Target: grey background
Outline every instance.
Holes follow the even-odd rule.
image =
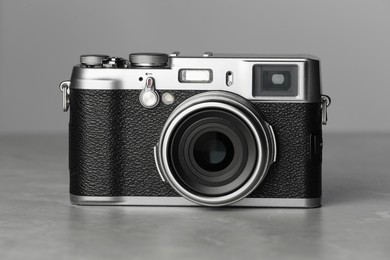
[[[162,1],[42,0],[0,0],[0,259],[218,259],[368,259],[388,259],[390,230],[390,180],[389,176],[390,122],[388,114],[390,43],[390,1],[371,0],[363,1],[318,1],[310,0],[280,1],[237,1],[205,0],[189,1],[167,0]],[[200,55],[203,51],[261,53],[310,53],[321,57],[324,91],[333,98],[329,125],[325,127],[323,171],[323,207],[314,209],[244,209],[215,209],[182,207],[82,207],[71,205],[68,196],[67,113],[61,112],[61,100],[58,83],[69,78],[72,66],[77,63],[81,53],[105,53],[117,56],[127,56],[129,52],[146,51],[176,52]]]
[[[388,118],[390,42],[390,2],[383,0],[357,1],[314,1],[310,0],[280,1],[232,1],[222,0],[206,1],[202,0],[192,1],[169,0],[165,1],[138,1],[120,0],[112,1],[92,0],[88,1],[70,0],[66,1],[42,0],[29,1],[11,0],[0,0],[0,133],[66,133],[68,114],[61,112],[61,98],[57,83],[69,79],[72,66],[78,62],[80,54],[101,53],[127,57],[128,53],[140,51],[153,51],[170,52],[178,50],[185,54],[200,54],[206,51],[234,53],[310,53],[322,58],[323,91],[332,97],[334,102],[329,112],[330,122],[325,131],[332,132],[390,132],[390,122]]]

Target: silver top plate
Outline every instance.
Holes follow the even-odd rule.
[[[156,90],[204,90],[202,91],[220,90],[235,93],[249,100],[255,100],[267,102],[296,102],[300,103],[311,102],[321,102],[320,72],[318,59],[313,56],[305,55],[300,56],[260,55],[236,55],[217,54],[207,57],[197,57],[169,56],[168,67],[141,68],[137,67],[123,68],[88,68],[78,65],[74,67],[71,80],[71,89],[125,90],[137,90],[142,91],[145,85],[144,80],[148,77],[154,77],[156,84]],[[282,66],[295,65],[298,69],[298,90],[296,96],[253,96],[252,90],[253,78],[252,74],[254,65],[271,65]],[[212,71],[213,78],[211,82],[184,83],[179,81],[179,72],[183,69],[207,69]],[[230,78],[235,79],[229,84],[227,84],[228,72],[231,72]]]

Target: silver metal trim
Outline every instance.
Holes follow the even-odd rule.
[[[129,56],[129,61],[131,65],[131,66],[140,67],[157,67],[166,66],[168,63],[169,59],[167,54],[163,53],[131,53]]]
[[[270,166],[273,162],[276,152],[276,144],[272,129],[257,113],[255,108],[253,108],[251,103],[239,96],[226,92],[215,92],[211,91],[196,95],[183,102],[174,110],[166,121],[160,136],[160,139],[157,148],[156,158],[157,166],[163,175],[164,179],[182,196],[195,203],[207,206],[225,206],[236,202],[246,197],[257,188],[264,179]],[[204,109],[207,108],[218,108],[233,113],[246,123],[250,129],[255,139],[259,154],[259,158],[254,168],[253,173],[244,185],[237,190],[229,194],[215,197],[210,197],[198,195],[191,192],[184,188],[176,179],[170,169],[167,156],[169,152],[168,143],[173,130],[182,119],[195,111]]]
[[[137,197],[127,196],[107,197],[93,196],[81,196],[70,194],[70,200],[72,204],[81,205],[92,205],[105,206],[109,205],[126,206],[200,206],[200,205],[193,203],[182,197],[153,197],[141,196]],[[228,206],[231,207],[267,207],[290,208],[312,208],[321,206],[321,198],[246,198],[236,203]]]
[[[154,156],[156,168],[163,182],[165,182],[165,180],[163,176],[163,175],[160,170],[158,158],[160,158],[157,155],[157,151],[158,147],[157,149],[158,143],[155,147],[154,145]]]
[[[138,63],[136,64],[131,64],[132,66],[137,67],[143,67],[141,68],[146,69],[150,67],[163,67],[167,65],[165,63],[155,64],[153,65],[149,63]]]
[[[139,100],[142,106],[149,109],[156,107],[159,103],[160,102],[160,98],[158,93],[159,92],[155,91],[155,81],[153,77],[148,77],[145,82],[145,87],[141,92],[139,96]],[[151,94],[155,97],[155,101],[154,103],[149,105],[145,103],[143,99],[145,94],[146,96],[147,94]]]
[[[110,56],[108,55],[92,54],[90,55],[81,55],[80,58],[80,63],[89,66],[101,66],[103,65],[103,61],[109,58]]]
[[[318,57],[314,55],[302,53],[298,54],[269,54],[249,53],[242,53],[238,54],[226,53],[215,53],[214,52],[213,57],[226,58],[242,58],[240,59],[247,58],[257,58],[268,59],[277,60],[275,59],[282,60],[305,60],[310,59],[315,60],[319,60],[319,57]]]
[[[272,161],[273,163],[276,162],[277,156],[277,147],[276,140],[275,136],[274,131],[271,125],[267,123],[271,133],[271,140],[273,144],[274,149],[271,151],[273,152],[272,157]]]
[[[86,68],[78,65],[73,68],[71,88],[78,89],[121,90],[143,90],[143,85],[138,81],[139,77],[144,77],[151,74],[159,83],[156,90],[201,90],[206,91],[215,90],[226,91],[237,94],[249,100],[254,101],[271,102],[306,103],[321,102],[321,90],[319,80],[312,80],[311,77],[318,78],[319,70],[318,61],[304,57],[267,57],[263,56],[259,57],[254,56],[248,57],[236,57],[232,55],[229,57],[213,56],[209,57],[196,57],[174,56],[169,57],[168,66],[163,68],[133,67],[121,69],[105,68]],[[266,96],[254,97],[252,91],[252,67],[255,65],[293,65],[298,66],[298,91],[297,96],[290,97],[286,96]],[[183,68],[204,69],[211,69],[213,72],[213,82],[209,83],[180,83],[178,79],[179,70]],[[226,71],[234,72],[234,85],[226,86]]]
[[[331,98],[329,96],[325,95],[321,95],[321,110],[322,124],[325,125],[327,124],[328,119],[328,115],[327,110],[331,103]]]
[[[59,88],[62,93],[62,108],[63,112],[64,112],[68,111],[70,104],[70,88],[71,82],[69,81],[64,81],[60,83]]]
[[[226,84],[227,86],[231,86],[233,83],[233,72],[229,70],[229,71],[226,72]]]

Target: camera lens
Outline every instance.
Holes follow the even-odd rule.
[[[196,203],[209,206],[220,206],[230,204],[242,199],[254,190],[263,180],[270,165],[275,159],[275,139],[271,128],[261,117],[257,112],[255,107],[248,101],[234,94],[223,92],[210,92],[199,94],[181,103],[172,113],[164,125],[159,142],[155,149],[156,162],[158,169],[164,178],[179,194]]]
[[[182,185],[192,192],[208,196],[218,196],[230,193],[242,186],[249,177],[255,165],[257,152],[253,135],[244,122],[235,115],[223,110],[210,108],[211,109],[203,109],[188,116],[180,122],[174,130],[174,134],[169,144],[170,153],[168,158],[175,176]]]
[[[213,172],[220,171],[227,167],[232,161],[234,153],[234,148],[232,143],[230,139],[224,134],[220,132],[212,131],[204,134],[199,137],[195,142],[193,152],[196,163],[200,166],[205,170]]]

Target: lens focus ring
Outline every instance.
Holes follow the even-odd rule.
[[[159,141],[157,155],[158,167],[169,184],[180,194],[191,201],[202,205],[213,206],[224,206],[239,201],[251,193],[263,180],[275,156],[276,148],[274,136],[271,128],[260,116],[252,104],[248,101],[234,94],[220,92],[208,92],[197,95],[185,101],[174,110],[166,122]],[[231,158],[222,165],[216,167],[217,171],[216,182],[213,184],[213,172],[208,162],[202,166],[195,158],[184,158],[185,154],[190,154],[197,149],[191,148],[181,148],[186,139],[182,129],[187,129],[189,133],[194,132],[197,137],[191,142],[195,144],[201,135],[196,135],[197,128],[190,129],[192,125],[201,124],[208,120],[216,122],[224,117],[215,111],[221,111],[229,117],[223,125],[227,125],[234,132],[240,135],[239,147],[235,141],[235,149],[243,149],[248,154],[237,161],[245,162],[239,168],[235,168],[231,175],[228,174],[228,168]],[[236,118],[237,122],[231,124],[225,123]],[[224,130],[218,130],[221,134],[225,135]],[[240,123],[241,128],[233,128]],[[206,133],[214,131],[205,129]],[[205,153],[213,152],[213,148]],[[214,112],[214,118],[209,114]],[[202,172],[202,167],[207,173]],[[224,179],[224,174],[229,177]],[[190,121],[186,126],[186,120]],[[217,154],[217,165],[219,159]],[[180,155],[182,159],[177,159]],[[198,114],[197,118],[193,117]]]

